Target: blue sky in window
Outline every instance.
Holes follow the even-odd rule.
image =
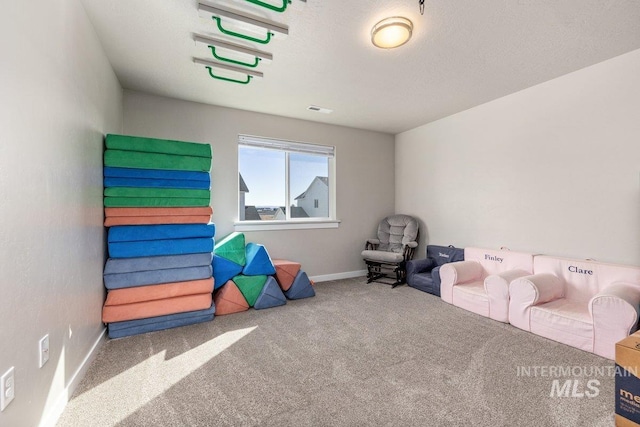
[[[244,147],[239,148],[239,170],[249,190],[245,197],[245,204],[259,206],[285,206],[285,154],[278,151]],[[316,176],[328,176],[328,161],[327,157],[298,154],[293,153],[290,155],[291,193],[292,203],[296,203],[293,199],[305,191]]]

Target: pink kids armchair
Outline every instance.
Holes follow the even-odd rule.
[[[441,286],[441,298],[446,302],[475,313],[503,322],[509,322],[509,283],[514,279],[531,274],[533,266],[533,255],[528,253],[516,252],[508,250],[493,250],[477,248],[464,248],[464,261],[445,264],[440,268]]]

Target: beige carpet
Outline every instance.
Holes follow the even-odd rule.
[[[613,366],[613,362],[453,307],[436,297],[405,286],[394,289],[382,284],[366,284],[364,278],[319,283],[316,298],[288,302],[284,307],[217,317],[212,322],[105,342],[57,425],[61,426],[455,426],[613,426],[613,376],[601,372]],[[552,369],[562,376],[549,376]],[[570,380],[571,389],[561,389]],[[528,369],[531,376],[518,375]]]

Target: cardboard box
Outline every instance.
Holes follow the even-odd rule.
[[[617,427],[640,427],[640,330],[626,338],[616,344],[615,399],[615,418]]]

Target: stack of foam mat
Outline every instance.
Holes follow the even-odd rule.
[[[104,283],[108,291],[102,314],[111,339],[213,320],[215,312],[212,296],[214,281],[212,273],[212,253],[214,245],[215,225],[211,224],[210,187],[211,145],[118,135],[106,135],[104,161],[104,187],[105,225],[108,229],[108,258],[104,272]]]
[[[251,307],[258,309],[263,309],[280,306],[286,304],[287,299],[299,299],[315,296],[315,291],[306,273],[302,271],[299,263],[282,260],[272,261],[266,249],[263,245],[252,243],[245,244],[245,237],[243,233],[232,233],[216,244],[212,263],[216,290],[214,296],[217,315],[231,314],[247,310]]]

